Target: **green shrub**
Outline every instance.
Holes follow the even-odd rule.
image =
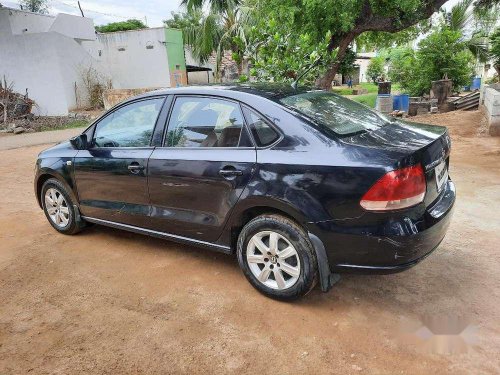
[[[474,71],[473,67],[474,61],[472,54],[461,40],[461,32],[445,29],[435,31],[419,43],[419,49],[415,51],[409,48],[397,49],[391,52],[389,74],[392,81],[400,84],[402,90],[414,96],[419,96],[430,91],[432,81],[440,80],[446,76],[453,81],[453,88],[458,91],[464,86],[470,83]]]

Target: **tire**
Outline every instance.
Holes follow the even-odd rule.
[[[297,299],[305,295],[312,290],[317,281],[318,270],[316,254],[305,230],[295,222],[285,217],[275,214],[265,214],[255,218],[245,225],[239,235],[237,246],[237,256],[240,267],[248,280],[258,291],[267,296],[278,300],[289,301]]]
[[[84,226],[76,221],[77,213],[75,209],[75,203],[71,198],[65,185],[55,178],[51,178],[44,183],[41,190],[41,197],[40,197],[45,215],[47,219],[54,229],[63,234],[71,235],[78,233],[82,228]]]

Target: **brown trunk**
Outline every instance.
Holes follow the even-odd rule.
[[[237,68],[238,76],[241,76],[243,71],[243,62],[244,64],[243,58],[241,61],[237,63]]]
[[[348,48],[350,44],[354,39],[356,35],[351,33],[342,37],[337,43],[332,39],[328,48],[330,53],[334,48],[338,47],[337,54],[335,61],[327,70],[323,76],[317,79],[316,84],[317,87],[327,90],[330,90],[332,86],[332,83],[340,67],[341,63],[345,56]]]

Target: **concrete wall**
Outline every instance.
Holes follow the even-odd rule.
[[[165,43],[170,76],[170,86],[175,87],[183,86],[187,85],[187,77],[184,47],[182,31],[177,29],[164,28],[165,36]]]
[[[28,90],[29,97],[35,101],[37,106],[33,109],[36,114],[59,115],[66,114],[68,110],[68,105],[59,69],[54,69],[58,64],[55,43],[59,36],[55,34],[38,33],[26,35],[0,36],[0,50],[2,55],[9,56],[9,58],[0,58],[0,75],[5,74],[8,81],[13,82],[15,91],[23,94]]]
[[[100,74],[106,77],[108,72],[83,49],[79,45],[75,40],[54,32],[21,35],[0,36],[0,75],[5,74],[8,80],[14,82],[14,91],[24,94],[27,88],[30,97],[35,101],[37,105],[34,110],[34,114],[45,115],[66,115],[69,109],[74,109],[77,105],[76,97],[79,97],[81,106],[88,105],[88,100],[82,79],[82,71],[91,66]],[[6,55],[10,58],[1,58]]]
[[[103,94],[104,104],[105,109],[107,110],[111,108],[117,104],[129,98],[148,92],[153,91],[159,88],[142,88],[140,89],[110,89],[106,90]]]
[[[355,64],[359,66],[359,82],[370,82],[370,78],[368,77],[366,73],[368,66],[370,62],[370,59],[355,59]]]
[[[170,81],[167,54],[165,46],[165,35],[164,28],[153,28],[137,31],[131,31],[97,34],[98,44],[89,48],[95,51],[88,51],[96,56],[103,64],[107,66],[112,75],[113,88],[122,89],[126,89],[150,87],[170,87]]]
[[[7,8],[1,8],[0,11],[0,35],[4,33],[15,35],[22,35],[54,31],[72,38],[80,40],[95,40],[95,33],[92,19],[88,18],[79,17],[67,14],[61,13],[56,16],[45,15],[24,11]]]
[[[212,69],[212,71],[206,72],[205,71],[201,72],[192,72],[188,73],[188,84],[191,85],[213,83],[214,81],[214,76],[215,68],[214,64],[208,62],[202,65]],[[188,46],[184,46],[184,53],[186,64],[194,66],[200,66],[200,63],[192,55],[191,48]]]
[[[359,66],[359,82],[370,82],[370,77],[367,76],[366,72],[371,59],[372,58],[376,56],[376,52],[362,52],[357,54],[358,57],[362,57],[355,60],[355,64]]]
[[[500,136],[500,84],[497,88],[492,86],[484,88],[484,104],[482,108],[488,122],[489,130],[490,135],[495,136]]]
[[[29,33],[34,33],[47,32],[55,19],[53,16],[45,15],[7,8],[0,8],[0,30],[13,35],[21,35]]]
[[[80,17],[76,17],[68,14],[60,13],[56,17],[49,30],[47,31],[57,32],[69,37],[75,39],[79,41],[85,40],[90,41],[94,41],[96,38],[95,30],[93,20],[89,18]]]
[[[88,71],[100,84],[110,84],[115,89],[135,89],[168,87],[186,84],[186,72],[182,32],[176,29],[154,28],[96,35],[92,19],[64,14],[59,14],[55,17],[7,8],[0,8],[0,76],[5,74],[8,80],[15,82],[14,90],[23,94],[27,88],[30,96],[37,104],[34,113],[42,115],[64,115],[78,106],[83,107],[89,104],[83,78]],[[195,73],[192,81],[206,82],[206,73]]]
[[[107,70],[81,46],[81,42],[95,43],[95,34],[92,20],[85,18],[64,14],[60,14],[56,17],[5,8],[0,8],[0,76],[5,75],[8,81],[14,83],[14,91],[24,94],[28,90],[29,97],[36,102],[33,112],[40,115],[66,115],[70,109],[74,109],[78,104],[82,106],[88,105],[88,96],[82,79],[84,70],[92,69],[105,81],[109,76]]]

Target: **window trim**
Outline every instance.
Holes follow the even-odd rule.
[[[258,111],[251,107],[245,104],[241,104],[243,116],[244,116],[248,131],[255,147],[259,150],[269,149],[273,147],[284,139],[284,135],[281,130],[276,126],[264,115]],[[254,137],[250,128],[250,123],[245,115],[244,108],[246,108],[250,111],[254,112],[265,121],[267,125],[271,127],[278,135],[278,138],[274,142],[269,145],[265,146],[258,146],[258,144]]]
[[[243,112],[242,105],[239,101],[229,98],[222,96],[214,95],[192,94],[177,94],[173,95],[165,125],[162,143],[158,148],[167,149],[196,150],[255,150],[256,146],[253,138],[251,133],[248,128],[245,117]],[[176,100],[183,97],[194,98],[199,98],[216,99],[225,101],[230,102],[238,106],[243,120],[242,132],[244,128],[246,128],[247,134],[250,138],[250,140],[253,144],[253,146],[239,147],[240,146],[222,147],[205,147],[198,146],[182,147],[178,147],[166,145],[168,131],[170,124],[170,120],[172,115]],[[240,134],[240,140],[241,138],[241,132]]]
[[[152,143],[155,131],[159,125],[160,127],[159,121],[161,114],[164,109],[165,103],[168,95],[156,95],[134,99],[119,104],[108,111],[91,125],[92,128],[90,134],[91,135],[88,150],[116,150],[139,149],[151,149],[155,147]],[[123,107],[143,101],[150,100],[154,99],[162,99],[161,109],[158,113],[149,142],[148,146],[139,146],[129,147],[125,146],[111,147],[93,147],[94,136],[97,128],[102,121],[115,112]],[[90,129],[86,129],[86,131]]]

